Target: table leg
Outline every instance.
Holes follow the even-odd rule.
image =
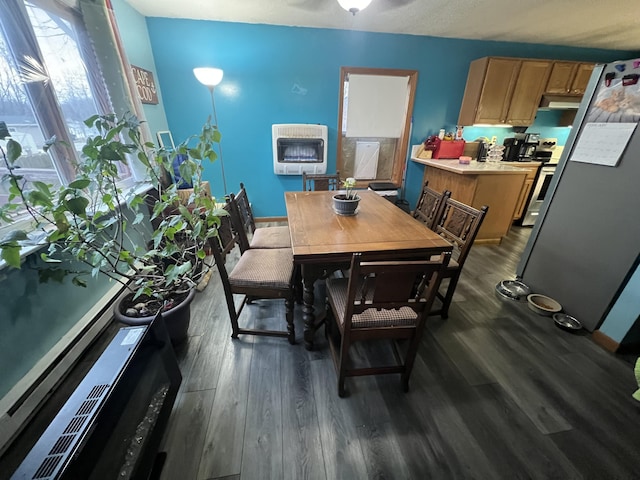
[[[313,340],[316,328],[316,321],[314,307],[314,288],[315,282],[320,276],[319,270],[310,265],[303,265],[302,268],[303,290],[303,309],[304,331],[304,343],[307,350],[313,350]]]

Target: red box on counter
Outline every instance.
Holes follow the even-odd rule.
[[[456,140],[450,141],[442,140],[439,144],[437,149],[433,153],[432,158],[437,159],[457,159],[464,154],[465,140]]]

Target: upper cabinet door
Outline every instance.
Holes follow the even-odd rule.
[[[517,126],[527,126],[532,124],[535,119],[536,113],[545,87],[551,71],[551,62],[544,60],[524,60],[522,63],[509,107],[505,123]]]
[[[574,62],[554,62],[551,71],[545,91],[545,93],[554,94],[568,94],[570,91],[578,64]]]
[[[570,93],[575,94],[581,95],[585,93],[587,85],[589,81],[594,68],[596,64],[588,63],[580,63],[577,67],[575,76],[572,83]]]
[[[509,105],[521,63],[520,59],[497,58],[485,57],[472,62],[470,68],[459,118],[459,125],[470,125],[475,123],[498,124],[505,123]]]
[[[493,58],[489,60],[485,76],[484,83],[477,109],[475,123],[498,124],[505,123],[510,102],[516,82],[521,63],[519,60]]]

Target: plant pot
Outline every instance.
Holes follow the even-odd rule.
[[[350,216],[356,214],[360,199],[360,197],[356,195],[354,198],[347,198],[345,194],[337,194],[333,196],[333,206],[335,213],[341,215]]]
[[[195,289],[191,289],[185,299],[172,308],[162,313],[162,317],[165,323],[168,333],[173,345],[177,345],[186,340],[190,321],[190,305],[195,295]],[[122,305],[130,301],[131,295],[126,295],[117,302],[114,307],[114,315],[116,320],[126,325],[133,326],[145,325],[150,324],[156,315],[141,317],[132,317],[128,316],[122,312]]]

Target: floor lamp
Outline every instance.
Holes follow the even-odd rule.
[[[214,96],[214,87],[220,83],[223,77],[223,71],[222,69],[207,67],[193,68],[193,72],[197,80],[208,88],[210,92],[213,111],[214,125],[218,129],[218,124]],[[219,153],[225,199],[228,195],[224,167],[221,143],[218,143]]]

